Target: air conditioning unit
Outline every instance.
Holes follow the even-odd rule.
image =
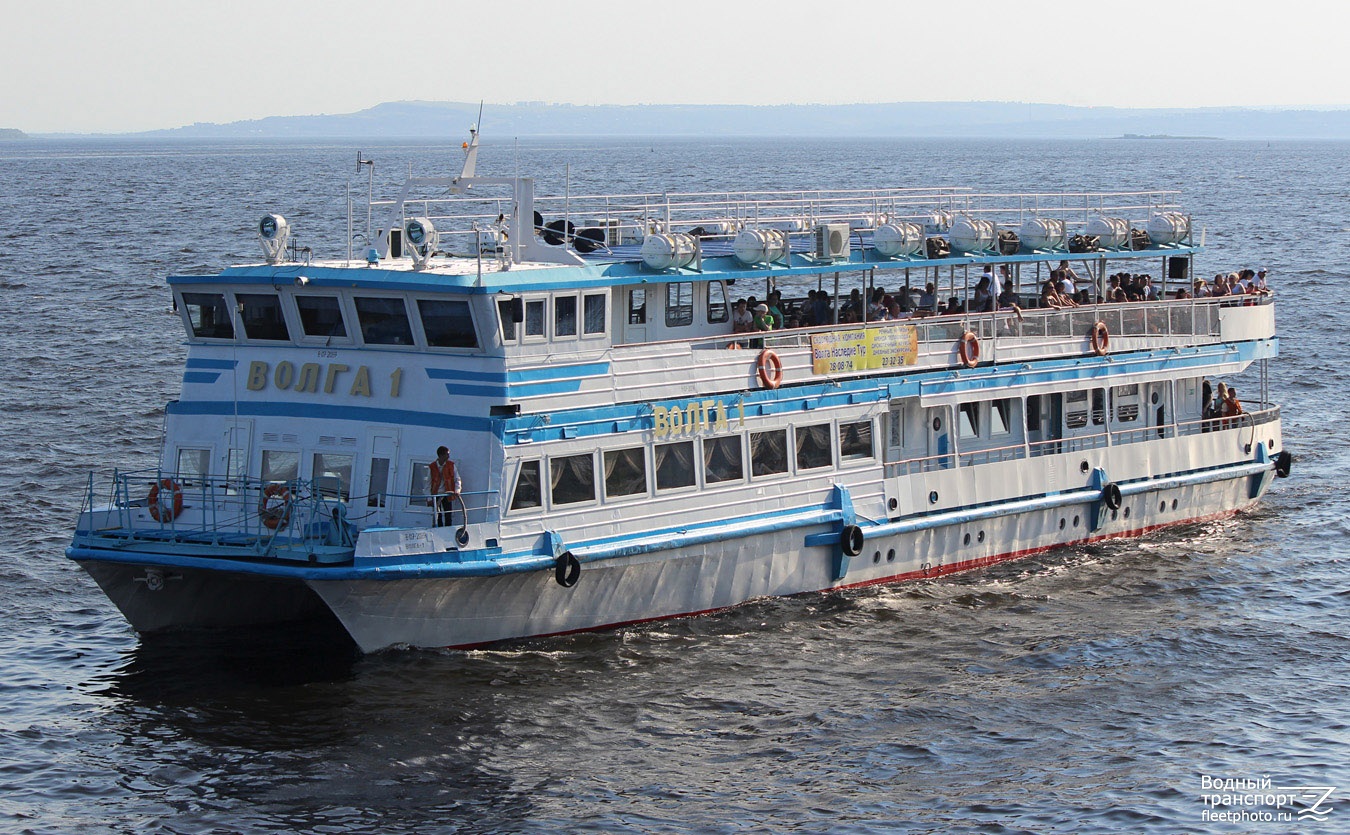
[[[816,257],[821,260],[845,260],[849,257],[850,249],[850,228],[848,223],[826,223],[817,225],[815,229],[816,251]]]

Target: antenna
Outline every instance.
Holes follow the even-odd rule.
[[[359,175],[362,166],[368,166],[369,173],[368,184],[367,216],[366,237],[367,242],[371,241],[372,221],[373,187],[373,176],[375,164],[373,158],[369,159],[363,157],[363,152],[358,149],[356,163],[356,173]]]

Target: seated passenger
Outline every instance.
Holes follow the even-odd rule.
[[[754,330],[760,332],[768,332],[775,329],[775,322],[770,312],[770,308],[767,304],[761,303],[756,306],[754,311],[753,326]]]
[[[935,309],[937,302],[935,289],[935,285],[931,282],[926,284],[924,292],[920,295],[919,302],[920,308],[931,311]]]
[[[991,276],[985,275],[980,278],[972,297],[969,310],[973,312],[994,312],[994,299],[990,289],[992,281]]]
[[[997,299],[997,304],[999,308],[1017,308],[1019,299],[1016,289],[1009,284],[1005,284],[1002,291]]]
[[[733,328],[733,333],[741,333],[748,332],[754,329],[754,317],[749,308],[747,301],[743,298],[737,301],[735,307],[732,318]]]
[[[857,322],[862,313],[863,307],[861,294],[858,288],[853,288],[848,299],[840,309],[840,318],[842,322],[845,316],[850,313],[853,315],[851,321]]]

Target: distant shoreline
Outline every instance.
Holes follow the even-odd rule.
[[[1152,140],[1156,139],[1179,140],[1193,140],[1222,141],[1223,137],[1213,136],[1187,135],[1155,134],[1150,134],[1146,135],[1140,134],[1127,133],[1118,138],[1130,140]]]
[[[0,128],[0,141],[14,141],[31,139],[31,137],[22,131],[14,128]]]

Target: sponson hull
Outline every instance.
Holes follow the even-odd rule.
[[[535,198],[531,180],[475,178],[473,143],[460,177],[410,179],[382,227],[350,231],[371,244],[334,261],[297,261],[286,247],[287,223],[274,215],[259,224],[266,262],[170,280],[189,341],[181,398],[166,407],[165,446],[159,468],[92,480],[68,555],[83,565],[138,631],[279,624],[331,611],[362,648],[467,646],[708,612],[760,597],[947,575],[1044,550],[1231,514],[1255,502],[1291,464],[1261,372],[1238,415],[1204,412],[1206,393],[1278,354],[1271,294],[1183,298],[1202,252],[1173,193],[988,196],[965,190]],[[736,299],[770,300],[783,327],[749,334],[734,329]],[[432,489],[428,465],[445,445],[463,485],[453,494]],[[1059,308],[1040,289],[1067,260],[1078,306]],[[1112,301],[1115,275],[1158,276],[1144,301]],[[993,267],[1003,303],[985,302],[984,267]]]

